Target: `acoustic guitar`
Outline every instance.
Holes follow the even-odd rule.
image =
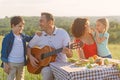
[[[49,46],[46,46],[42,48],[38,47],[35,47],[31,48],[31,53],[39,62],[37,67],[33,67],[30,62],[29,57],[27,60],[27,69],[29,73],[35,74],[39,74],[40,73],[42,68],[49,65],[50,62],[54,62],[56,58],[57,55],[55,55],[61,52],[63,48],[55,49]],[[78,42],[80,43],[71,43],[70,45],[66,46],[67,48],[74,49],[79,48],[83,46],[83,42]]]

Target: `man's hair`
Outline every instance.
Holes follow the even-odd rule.
[[[54,18],[52,14],[46,12],[42,12],[44,13],[41,13],[41,16],[45,15],[48,22],[50,20],[54,21]]]
[[[15,16],[13,17],[12,17],[10,21],[11,27],[13,26],[11,25],[16,25],[20,23],[21,21],[24,25],[24,21],[23,18],[20,16]]]

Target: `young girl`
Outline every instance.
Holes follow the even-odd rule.
[[[74,38],[75,43],[78,43],[82,41],[84,44],[85,45],[81,48],[78,48],[77,51],[79,58],[86,58],[86,59],[95,55],[97,55],[97,48],[96,43],[93,36],[90,32],[90,24],[88,19],[84,18],[76,18],[73,23],[71,29],[72,34]]]
[[[96,22],[96,27],[95,31],[96,35],[95,33],[95,39],[97,44],[98,54],[100,57],[107,58],[112,58],[111,53],[108,48],[107,45],[108,45],[109,33],[107,31],[109,27],[109,23],[107,19],[105,18],[100,18],[102,19],[98,19]]]

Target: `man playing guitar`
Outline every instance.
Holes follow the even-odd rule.
[[[73,54],[72,54],[71,50],[64,46],[67,46],[70,41],[70,38],[67,32],[64,30],[60,28],[57,28],[54,24],[54,18],[52,14],[48,13],[41,13],[40,23],[39,23],[40,25],[41,31],[42,29],[41,36],[35,35],[31,41],[29,43],[27,49],[27,54],[29,59],[32,66],[37,67],[38,64],[36,63],[40,62],[31,54],[31,48],[33,48],[35,46],[41,47],[41,48],[47,45],[48,46],[49,46],[55,49],[62,48],[63,48],[62,52],[60,52],[59,55],[58,53],[55,61],[60,62],[66,62],[67,60],[67,56],[68,58],[72,57]],[[47,67],[43,67],[41,71],[42,76],[43,80],[54,80],[52,72],[49,66],[45,66]]]

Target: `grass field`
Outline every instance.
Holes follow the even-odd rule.
[[[109,48],[111,52],[114,59],[120,59],[120,44],[109,44]],[[27,72],[26,66],[24,69],[25,69],[25,80],[42,80],[41,75],[33,75]],[[5,72],[4,74],[2,68],[0,68],[0,80],[6,80],[6,77]],[[1,46],[2,38],[4,38],[0,36],[0,49],[1,51]],[[74,52],[74,56],[72,57],[77,58],[77,56]],[[0,63],[1,65],[1,60]]]

